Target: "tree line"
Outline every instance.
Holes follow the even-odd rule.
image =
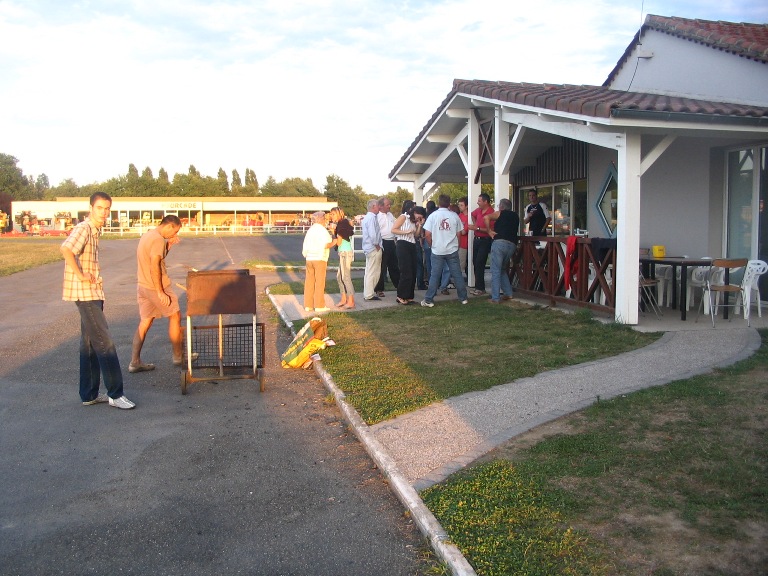
[[[114,197],[313,197],[324,196],[337,203],[349,216],[366,213],[367,202],[375,196],[365,192],[361,186],[352,186],[338,175],[332,174],[328,176],[322,190],[318,189],[310,178],[291,177],[279,182],[270,176],[260,185],[253,169],[246,168],[243,179],[237,169],[233,169],[230,176],[221,167],[215,177],[203,175],[192,164],[186,173],[176,173],[171,179],[164,168],[160,168],[156,177],[148,166],[140,173],[134,164],[129,164],[127,173],[111,178],[104,182],[79,185],[72,179],[66,179],[56,186],[51,186],[48,178],[44,173],[36,177],[24,175],[15,157],[0,152],[0,209],[10,214],[12,201],[29,200],[50,200],[69,197],[89,197],[94,191],[103,191]],[[386,194],[392,200],[393,212],[397,213],[403,200],[413,196],[409,191],[398,186],[397,191]]]

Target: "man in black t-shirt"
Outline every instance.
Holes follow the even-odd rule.
[[[506,198],[499,201],[499,210],[484,217],[486,229],[490,230],[489,234],[493,240],[490,253],[492,282],[491,283],[491,303],[498,304],[501,299],[509,301],[512,297],[512,288],[508,273],[510,262],[516,251],[519,238],[520,219],[517,213],[512,210],[512,202]],[[495,221],[493,228],[489,225]]]
[[[551,220],[547,210],[546,206],[543,202],[539,202],[536,190],[530,190],[528,193],[530,203],[526,206],[525,211],[524,223],[528,224],[530,235],[535,236],[541,236],[546,235],[546,229]]]

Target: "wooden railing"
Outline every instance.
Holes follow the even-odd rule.
[[[615,248],[601,249],[602,254],[596,254],[591,239],[578,237],[570,255],[570,285],[566,289],[567,247],[568,237],[521,237],[518,245],[518,249],[511,263],[509,273],[513,286],[521,295],[547,300],[553,307],[559,303],[585,307],[602,312],[613,313],[615,306],[615,292],[612,278],[616,267],[616,252]]]

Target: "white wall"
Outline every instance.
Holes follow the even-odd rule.
[[[658,244],[665,245],[668,255],[687,255],[693,257],[720,256],[722,252],[722,162],[722,154],[713,154],[711,150],[712,142],[707,139],[681,138],[674,142],[643,176],[641,184],[640,247],[648,247]],[[589,151],[588,194],[588,217],[590,237],[609,237],[608,233],[604,227],[596,205],[609,163],[617,163],[617,153],[613,150],[592,146]],[[645,138],[643,144],[644,155],[658,139]]]
[[[687,255],[693,257],[720,256],[721,248],[716,255],[711,253],[713,246],[721,246],[720,242],[711,242],[712,209],[710,191],[710,142],[705,139],[677,139],[642,177],[641,220],[641,246],[648,247],[658,244],[666,245],[667,255]],[[718,195],[722,199],[722,189]],[[719,241],[718,231],[714,231]]]
[[[700,44],[649,29],[641,39],[642,45],[636,48],[610,85],[612,89],[684,96],[690,98],[764,106],[768,106],[768,65]],[[637,59],[637,51],[654,54],[650,59]]]

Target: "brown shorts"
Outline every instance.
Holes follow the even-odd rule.
[[[169,317],[180,311],[178,299],[176,295],[170,286],[165,288],[165,292],[171,297],[171,301],[168,306],[164,306],[160,301],[156,291],[142,286],[138,286],[137,291],[137,299],[139,307],[140,319]]]

